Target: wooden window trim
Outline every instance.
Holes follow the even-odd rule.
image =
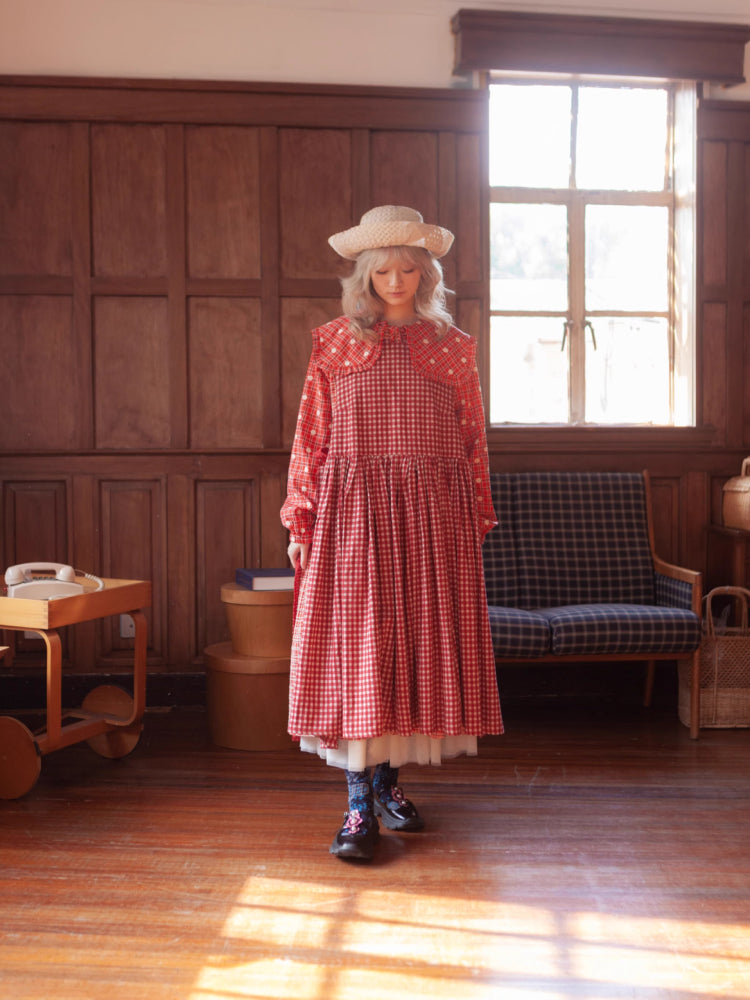
[[[518,425],[489,425],[487,431],[488,448],[492,455],[518,455],[549,454],[552,448],[558,457],[568,454],[579,455],[584,451],[589,456],[595,453],[610,460],[619,453],[632,453],[636,456],[654,453],[670,454],[703,452],[716,447],[719,436],[717,429],[711,426],[695,427],[651,426],[620,424],[597,425],[545,424]]]
[[[455,73],[460,74],[475,71],[551,72],[701,81],[730,85],[744,82],[744,49],[750,38],[750,25],[526,13],[462,9],[452,18],[452,29],[455,36]]]

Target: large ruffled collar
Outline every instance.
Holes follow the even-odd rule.
[[[437,338],[434,324],[420,319],[407,325],[392,325],[380,320],[372,329],[378,338],[374,340],[359,340],[352,335],[346,317],[342,317],[313,331],[314,341],[314,360],[327,373],[345,374],[370,368],[381,354],[383,342],[400,341],[407,343],[414,368],[430,379],[447,384],[457,384],[466,380],[476,371],[476,342],[470,337],[453,326],[443,338]]]

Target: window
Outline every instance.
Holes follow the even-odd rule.
[[[694,90],[677,84],[515,78],[490,83],[490,423],[687,425],[693,423],[693,338],[692,331]]]

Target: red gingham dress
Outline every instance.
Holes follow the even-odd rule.
[[[406,327],[375,325],[376,342],[353,338],[344,317],[313,331],[313,349],[304,387],[290,463],[287,498],[280,513],[293,541],[312,542],[308,566],[301,579],[293,639],[290,682],[289,731],[294,738],[315,737],[318,749],[391,735],[406,737],[418,734],[439,740],[503,732],[480,553],[483,536],[496,522],[490,494],[483,408],[475,360],[475,341],[454,327],[439,341],[432,324],[421,320]]]

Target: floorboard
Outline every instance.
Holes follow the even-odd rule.
[[[81,744],[45,757],[38,785],[22,799],[0,803],[0,995],[17,1000],[408,1000],[566,1000],[750,999],[750,730],[706,731],[693,742],[672,712],[589,705],[506,709],[507,736],[484,740],[478,758],[402,770],[402,782],[426,818],[426,831],[408,836],[384,831],[374,863],[360,866],[333,858],[327,848],[346,808],[342,775],[294,749],[265,754],[227,750],[211,745],[200,709],[149,712],[141,743],[127,759],[110,762]]]

